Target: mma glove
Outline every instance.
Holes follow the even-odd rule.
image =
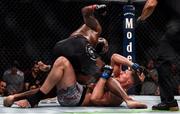
[[[104,4],[100,4],[102,5],[96,5],[95,9],[97,10],[101,9],[105,9],[106,7],[106,5]]]
[[[136,63],[133,63],[131,67],[132,67],[132,69],[136,71],[137,70],[140,68],[140,65]]]
[[[146,77],[147,71],[144,67],[139,65],[140,64],[134,63],[131,67],[131,68],[140,74],[144,73]]]
[[[106,79],[110,78],[112,73],[113,69],[111,66],[107,65],[106,65],[102,68],[102,72],[100,76],[100,77]]]
[[[95,12],[99,13],[97,14],[102,14],[106,12],[106,7],[108,7],[104,4],[100,4],[102,5],[95,5]]]
[[[143,71],[143,69],[139,64],[135,63],[132,65],[132,69],[140,73],[140,75]]]

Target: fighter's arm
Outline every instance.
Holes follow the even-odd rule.
[[[98,7],[100,5],[89,5],[91,6],[87,6],[83,8],[82,7],[81,13],[82,11],[83,18],[86,25],[95,31],[99,34],[101,33],[102,29],[101,25],[100,24],[93,14]]]
[[[130,98],[121,86],[119,82],[115,79],[111,77],[110,76],[111,72],[112,74],[112,70],[110,66],[105,66],[104,70],[102,74],[93,91],[90,100],[91,98],[91,102],[96,105],[100,106],[104,105],[108,105],[112,103],[111,100],[107,99],[110,97],[108,96],[106,96],[105,93],[104,89],[105,85],[106,85],[113,94],[116,95],[124,100],[129,108],[135,108],[137,107],[142,108],[146,108],[146,105],[142,103],[138,102],[135,101]],[[119,101],[115,102],[112,105],[115,103],[117,104],[118,102]],[[119,103],[121,103],[120,101]]]
[[[133,62],[128,60],[126,57],[122,56],[119,54],[113,54],[111,57],[111,66],[118,65],[116,66],[125,65],[131,67],[134,63]]]
[[[133,62],[128,60],[127,58],[118,54],[113,54],[111,58],[111,65],[113,68],[114,77],[115,76],[119,76],[119,74],[121,71],[121,65],[124,65],[129,67],[135,71],[137,71],[135,72],[139,74],[137,75],[142,75],[144,78],[144,76],[146,73],[146,72],[145,68],[136,63]]]
[[[103,60],[99,57],[96,59],[96,65],[100,68],[102,68],[105,64]]]
[[[128,95],[124,90],[119,82],[115,79],[111,77],[112,78],[109,78],[107,82],[107,86],[111,92],[117,96],[122,98],[125,102],[128,108],[147,108],[147,106],[145,104],[134,100],[130,97]]]
[[[99,75],[100,77],[93,90],[92,93],[90,100],[91,100],[92,104],[97,105],[106,105],[109,101],[104,97],[105,91],[105,86],[108,79],[109,81],[110,76],[111,78],[112,70],[113,70],[111,66],[107,65],[106,65],[100,70],[102,71],[100,75]]]
[[[96,106],[117,106],[117,105],[120,105],[120,103],[122,103],[122,99],[121,99],[122,97],[119,97],[119,92],[117,93],[118,94],[118,96],[115,95],[115,94],[113,94],[111,91],[109,91],[109,89],[113,89],[114,90],[114,87],[116,88],[115,92],[118,89],[118,91],[121,91],[121,93],[125,99],[125,101],[127,101],[128,102],[128,100],[131,100],[131,99],[121,87],[119,84],[118,85],[120,87],[116,88],[117,87],[117,84],[119,82],[115,81],[117,79],[113,78],[114,81],[111,81],[107,83],[111,83],[112,85],[111,86],[113,86],[113,88],[109,88],[106,92],[105,87],[106,87],[106,82],[107,82],[107,80],[103,78],[100,78],[96,84],[91,95],[90,100],[92,105],[96,105]],[[113,85],[116,85],[116,87],[114,86]],[[110,80],[112,80],[112,78]],[[114,82],[115,81],[115,82]],[[122,89],[122,90],[121,90]],[[130,102],[130,101],[129,102]]]
[[[152,14],[156,7],[158,2],[157,0],[147,0],[141,14],[141,16],[137,19],[142,21],[146,19]]]
[[[106,79],[100,78],[96,84],[96,86],[94,88],[90,99],[93,105],[101,106],[104,105],[108,104],[108,100],[104,97],[105,91],[105,87]]]
[[[129,97],[122,87],[121,86],[119,82],[111,77],[110,78],[113,68],[112,70],[111,66],[105,65],[105,68],[104,66],[103,71],[100,77],[101,77],[96,86],[96,87],[93,92],[94,94],[94,97],[92,94],[92,99],[97,98],[95,99],[101,98],[104,93],[104,87],[106,83],[107,85],[107,86],[110,90],[112,92],[118,96],[123,98],[124,100],[128,102],[129,98]],[[120,64],[124,64],[130,66],[132,66],[134,63],[130,61],[126,58],[118,54],[113,54],[112,59],[111,57],[111,61],[112,63],[110,64],[116,64],[118,66]],[[101,95],[100,93],[98,97],[98,94],[96,94],[94,93],[99,93],[95,91],[101,91]],[[107,84],[106,82],[107,79]]]

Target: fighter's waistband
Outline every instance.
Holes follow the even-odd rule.
[[[83,86],[83,90],[82,95],[78,104],[77,105],[77,106],[81,106],[85,98],[87,90],[87,86]]]

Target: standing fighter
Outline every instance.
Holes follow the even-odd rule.
[[[159,7],[162,12],[160,13],[165,13],[165,14],[168,18],[168,20],[166,32],[162,38],[160,40],[158,57],[159,67],[158,69],[159,77],[160,95],[161,101],[162,102],[157,105],[152,106],[152,109],[155,110],[165,110],[178,111],[179,109],[178,104],[176,99],[175,101],[173,90],[173,78],[171,70],[171,65],[173,64],[177,65],[177,67],[180,74],[180,46],[179,48],[180,40],[180,0],[147,0],[141,15],[139,18],[139,20],[143,20],[142,21],[149,17],[153,12],[156,6],[159,6]]]

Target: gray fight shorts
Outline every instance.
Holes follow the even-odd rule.
[[[57,97],[58,101],[61,106],[69,106],[67,107],[72,106],[76,106],[81,105],[80,101],[85,99],[83,98],[82,97],[84,93],[84,91],[83,93],[84,89],[83,85],[81,85],[78,83],[77,83],[73,85],[69,87],[68,87],[65,89],[57,89]]]

